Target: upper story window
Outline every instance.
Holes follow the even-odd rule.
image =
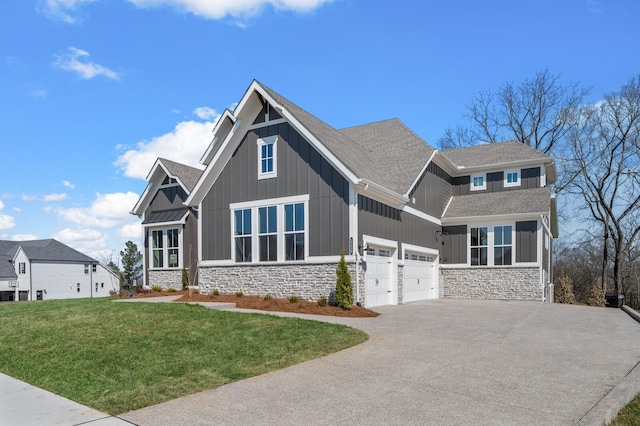
[[[92,271],[93,273],[97,273],[97,264],[92,264]]]
[[[504,176],[504,187],[511,187],[520,186],[520,172],[516,170],[508,170],[510,171],[505,171]]]
[[[485,190],[486,188],[486,178],[484,174],[482,175],[475,175],[471,176],[471,183],[470,187],[471,191],[478,190]]]
[[[19,274],[25,274],[26,272],[26,263],[24,262],[19,262],[19,266],[18,271],[19,269]]]
[[[259,202],[241,203],[231,206],[234,230],[233,241],[235,247],[233,256],[234,262],[269,262],[300,261],[306,259],[307,235],[307,208],[308,196],[295,196],[270,201],[268,205],[260,205]]]
[[[262,179],[273,178],[277,176],[277,146],[278,136],[268,136],[270,137],[260,138],[257,140],[258,156],[258,179]]]
[[[180,229],[176,228],[172,229],[151,230],[151,237],[152,263],[152,268],[176,268],[180,267],[180,248],[181,244],[180,239]]]
[[[89,273],[89,264],[84,264],[84,273],[87,274]]]

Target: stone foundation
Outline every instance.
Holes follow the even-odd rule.
[[[177,290],[182,290],[182,272],[181,268],[176,270],[149,270],[147,280],[149,287],[157,286],[161,286],[165,291],[169,288],[174,288]]]
[[[536,267],[511,267],[507,268],[493,267],[476,267],[474,268],[440,268],[440,276],[439,297],[445,298],[494,299],[517,300],[534,300],[541,301],[543,297],[543,291],[540,281],[540,269]]]
[[[292,295],[304,300],[315,301],[322,297],[333,300],[337,279],[336,270],[338,262],[326,264],[288,264],[227,266],[199,267],[199,291],[204,294],[208,294],[216,290],[224,294],[230,294],[241,292],[246,295],[271,296],[277,298],[288,298]],[[356,287],[355,264],[351,263],[348,267],[354,292],[354,302],[355,302]],[[361,279],[361,297],[364,302],[364,276],[362,272]]]

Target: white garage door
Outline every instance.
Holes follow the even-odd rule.
[[[403,303],[414,301],[437,298],[436,289],[436,278],[435,257],[417,253],[406,252],[404,262],[403,297]]]
[[[365,285],[366,291],[366,306],[370,307],[393,304],[393,297],[392,288],[394,281],[392,278],[392,263],[391,252],[389,249],[369,247],[367,250],[366,261]]]

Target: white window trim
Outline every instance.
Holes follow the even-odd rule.
[[[169,226],[171,227],[154,228],[150,227],[146,228],[149,241],[149,270],[175,270],[183,268],[183,252],[184,248],[183,233],[183,228],[180,226]],[[169,267],[169,256],[168,251],[169,251],[167,235],[167,230],[178,230],[178,267]],[[163,248],[162,246],[163,263],[163,267],[154,267],[153,264],[154,255],[153,240],[153,231],[158,231],[162,232],[162,236]]]
[[[470,191],[473,191],[486,190],[487,179],[486,174],[476,174],[470,176]],[[475,186],[474,183],[474,178],[478,178],[476,177],[482,177],[483,181],[483,185],[481,186]]]
[[[475,268],[500,267],[504,267],[508,268],[516,266],[516,227],[514,222],[499,222],[501,223],[487,224],[470,224],[467,228],[467,266]],[[494,265],[494,227],[511,226],[511,232],[512,236],[511,243],[511,265]],[[471,265],[471,228],[487,227],[487,265]],[[523,266],[523,264],[518,264],[517,266]],[[505,245],[501,245],[503,248]]]
[[[275,136],[271,136],[257,139],[257,153],[258,179],[260,180],[264,179],[268,179],[277,177],[277,149],[278,135],[273,135]],[[263,173],[261,165],[262,161],[261,152],[262,147],[273,143],[273,169],[271,172],[267,172]]]
[[[503,182],[504,187],[516,187],[521,186],[521,171],[519,170],[514,169],[512,170],[505,170],[504,173],[504,184]],[[507,180],[508,174],[513,174],[511,173],[516,173],[517,177],[516,181],[514,182],[509,183]]]
[[[231,252],[231,260],[233,265],[255,265],[308,263],[309,259],[309,194],[286,197],[235,203],[229,205],[231,224],[230,230],[232,247]],[[285,205],[301,203],[304,205],[304,260],[285,260]],[[275,206],[277,218],[277,236],[278,246],[277,261],[259,261],[259,226],[258,209],[262,207],[268,207]],[[234,219],[235,211],[240,209],[251,209],[251,215],[252,228],[251,237],[251,262],[236,262],[236,256],[234,235],[235,225]]]

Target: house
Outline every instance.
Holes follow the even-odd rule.
[[[253,81],[233,111],[226,110],[213,129],[213,140],[200,161],[206,167],[184,202],[197,215],[198,283],[200,290],[288,297],[292,295],[312,300],[332,295],[336,279],[335,270],[342,251],[350,269],[356,300],[368,307],[444,297],[543,300],[551,279],[551,238],[557,234],[555,207],[550,186],[555,180],[554,159],[515,141],[441,152],[433,148],[397,119],[388,120],[337,130],[257,81]]]
[[[193,208],[184,205],[185,200],[202,174],[201,170],[159,157],[147,177],[148,185],[131,213],[142,218],[144,248],[143,250],[145,286],[160,285],[166,288],[172,287],[178,289],[182,288],[182,271],[185,267],[189,273],[190,285],[197,285],[197,265],[198,255],[197,232],[197,211]]]
[[[10,241],[0,240],[0,301],[63,299],[98,297],[106,297],[119,290],[119,279],[117,275],[94,259],[79,252],[54,239],[26,241]]]

